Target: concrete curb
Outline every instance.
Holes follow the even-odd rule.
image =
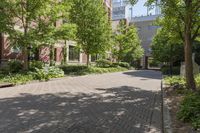
[[[165,85],[163,83],[163,79],[161,85],[162,100],[162,124],[163,122],[162,127],[163,128],[162,131],[164,133],[172,133],[172,128],[171,126],[172,124],[170,115],[168,103],[165,97],[166,97],[166,95],[163,89],[164,89]]]

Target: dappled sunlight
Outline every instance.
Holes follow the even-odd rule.
[[[114,88],[99,88],[95,89],[100,93],[81,93],[73,94],[68,92],[64,93],[49,94],[39,95],[21,94],[21,97],[10,98],[6,99],[0,99],[0,107],[1,105],[0,114],[0,132],[9,133],[15,131],[31,133],[32,132],[46,132],[50,131],[55,132],[80,133],[92,133],[96,132],[109,133],[120,133],[118,132],[127,133],[131,133],[128,131],[140,132],[144,132],[150,129],[146,127],[154,126],[159,129],[159,124],[154,125],[150,121],[153,110],[156,114],[160,113],[159,106],[161,105],[153,103],[151,99],[158,95],[155,92],[142,90],[143,89],[126,86],[121,86]],[[156,110],[154,109],[154,105],[157,105]]]

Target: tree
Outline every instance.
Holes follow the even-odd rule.
[[[172,32],[179,35],[182,40],[184,44],[184,49],[186,73],[186,77],[187,87],[193,90],[196,90],[196,86],[195,84],[193,71],[192,54],[192,48],[193,44],[196,39],[200,34],[200,18],[199,14],[200,10],[200,4],[199,0],[161,0],[160,6],[161,6],[164,19],[165,19],[167,24],[168,23],[175,24],[171,27],[169,27]],[[149,0],[147,4],[151,4],[157,2],[157,0]]]
[[[107,13],[103,4],[103,1],[97,0],[73,0],[72,2],[72,6],[70,12],[70,18],[71,22],[76,24],[77,26],[77,41],[81,48],[87,55],[87,67],[89,64],[89,55],[105,53],[110,47],[111,25],[109,20],[108,17],[108,13]]]
[[[57,39],[55,40],[65,40],[64,44],[65,43],[63,50],[63,64],[66,64],[67,62],[67,41],[72,40],[76,40],[77,26],[75,24],[71,24],[68,22],[64,23],[61,27],[59,27],[55,33],[55,35],[54,35]]]
[[[138,36],[137,30],[134,25],[130,26],[126,25],[125,21],[123,19],[119,24],[117,28],[117,30],[114,36],[115,45],[113,50],[114,50],[113,52],[116,57],[118,61],[125,61],[131,63],[135,60],[140,59],[143,55],[144,51],[141,46],[140,44],[141,42]]]
[[[0,33],[4,33],[9,35],[10,44],[13,46],[22,48],[24,67],[24,69],[28,70],[28,59],[29,47],[33,47],[36,48],[40,46],[41,45],[47,44],[51,45],[55,44],[58,38],[59,37],[55,36],[58,32],[56,25],[56,22],[66,17],[66,12],[65,12],[68,7],[65,2],[60,2],[53,0],[1,0],[0,3]]]
[[[183,60],[184,52],[183,44],[181,40],[182,39],[174,39],[174,35],[168,31],[163,27],[164,28],[159,29],[153,40],[152,46],[152,55],[154,59],[160,62],[166,63],[170,63],[171,65],[175,62],[177,61],[181,61]]]

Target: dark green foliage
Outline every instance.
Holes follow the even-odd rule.
[[[100,59],[102,60],[97,60],[96,62],[96,66],[99,67],[105,68],[110,67],[112,66],[112,62],[108,60],[104,59]]]
[[[184,46],[180,39],[181,38],[174,38],[169,31],[165,28],[162,28],[158,30],[156,35],[155,36],[153,40],[153,42],[151,46],[152,50],[152,55],[154,59],[160,62],[170,62],[172,63],[178,61],[183,61],[184,55]],[[161,20],[157,23],[162,23],[162,20]]]
[[[64,72],[60,69],[55,67],[45,67],[41,69],[35,68],[35,72],[22,73],[12,74],[5,75],[5,74],[0,75],[0,82],[3,83],[11,83],[15,85],[18,84],[24,84],[31,81],[36,80],[44,80],[46,81],[52,78],[57,78],[62,77],[64,76]]]
[[[126,68],[130,68],[130,64],[126,62],[116,62],[115,64],[114,62],[112,66],[117,67],[117,66]]]
[[[12,60],[8,62],[9,72],[12,73],[17,73],[21,71],[22,71],[23,67],[23,65],[21,61],[17,60]]]
[[[170,75],[170,67],[168,66],[164,66],[161,68],[161,72],[165,75]],[[172,74],[175,75],[179,75],[180,73],[180,66],[176,66],[172,68]]]
[[[128,69],[121,67],[116,67],[102,68],[96,67],[92,67],[87,70],[89,71],[85,73],[91,74],[95,73],[94,74],[96,73],[97,74],[107,73],[114,72],[127,71]]]
[[[106,68],[96,67],[88,67],[84,65],[64,65],[59,67],[64,71],[66,75],[79,75],[94,74],[99,74],[104,73],[115,72],[124,71],[128,70],[128,69],[120,67],[110,67]]]
[[[180,106],[180,109],[178,113],[178,118],[183,121],[185,122],[192,123],[192,126],[197,129],[200,128],[200,94],[198,93],[193,93],[188,95],[187,95],[182,102]]]
[[[24,84],[33,80],[33,75],[29,74],[10,74],[6,76],[5,75],[1,75],[0,78],[0,82],[7,83],[11,83],[15,85],[18,84]]]
[[[59,67],[59,68],[63,70],[66,75],[79,75],[80,73],[80,76],[82,72],[88,69],[87,66],[83,65],[63,65]]]
[[[30,69],[29,67],[30,71],[35,71],[37,67],[37,69],[42,69],[44,67],[44,63],[41,61],[31,61],[30,64]]]
[[[181,85],[179,86],[185,87],[186,81],[185,83],[185,78],[180,76],[173,76],[171,77],[170,75],[169,77],[165,77],[164,82],[165,80],[165,84],[172,86],[177,85]]]
[[[118,61],[122,61],[131,63],[136,60],[141,58],[143,56],[144,52],[143,48],[141,46],[141,41],[140,41],[136,27],[134,25],[128,26],[124,20],[121,20],[117,28],[117,30],[114,34],[113,40],[114,46],[112,50],[113,55]]]

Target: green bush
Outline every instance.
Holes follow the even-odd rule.
[[[49,78],[57,78],[65,76],[64,75],[64,71],[61,69],[57,67],[48,67],[47,70],[48,68],[48,72]]]
[[[23,65],[21,61],[17,60],[12,60],[8,62],[9,70],[9,72],[13,73],[17,73],[21,71],[22,71],[23,67]]]
[[[4,76],[2,75],[0,79],[1,82],[9,83],[16,84],[14,85],[19,84],[24,84],[28,82],[33,80],[33,75],[29,74],[9,74],[11,75]]]
[[[31,61],[30,64],[30,68],[28,68],[32,71],[36,71],[36,67],[38,69],[42,69],[44,67],[44,63],[41,61]]]
[[[164,66],[161,68],[161,72],[165,75],[170,75],[170,70],[169,66]],[[172,70],[172,74],[175,75],[179,75],[180,73],[180,66],[175,66],[177,67],[173,67]]]
[[[82,65],[65,65],[58,67],[60,68],[66,73],[64,74],[71,75],[83,75],[95,73],[98,74],[112,72],[124,71],[128,69],[120,67],[110,67],[106,68],[98,67],[89,67]]]
[[[87,71],[88,67],[84,65],[62,65],[58,67],[63,70],[66,75],[80,75],[84,74],[84,71]]]
[[[112,66],[112,62],[108,60],[102,59],[101,60],[97,60],[96,63],[97,68],[98,67],[107,68]]]
[[[181,103],[180,108],[180,109],[177,115],[179,119],[185,122],[187,122],[191,123],[193,127],[197,129],[200,128],[200,94],[194,93],[190,93],[192,94],[187,95]]]
[[[120,66],[121,67],[130,68],[130,64],[126,62],[117,62],[112,64],[114,65],[112,66]]]
[[[184,77],[178,76],[173,76],[171,77],[169,76],[164,78],[165,84],[172,86],[175,85],[180,85],[184,87],[185,87],[186,82]]]
[[[98,74],[107,73],[114,72],[125,71],[128,69],[121,67],[117,67],[103,68],[96,67],[92,67],[90,68],[89,68],[87,73],[94,73]]]
[[[34,79],[39,80],[46,80],[46,81],[52,78],[56,78],[63,77],[64,75],[64,71],[59,68],[55,67],[43,67],[43,69],[40,69],[36,68],[36,72],[34,74]]]

